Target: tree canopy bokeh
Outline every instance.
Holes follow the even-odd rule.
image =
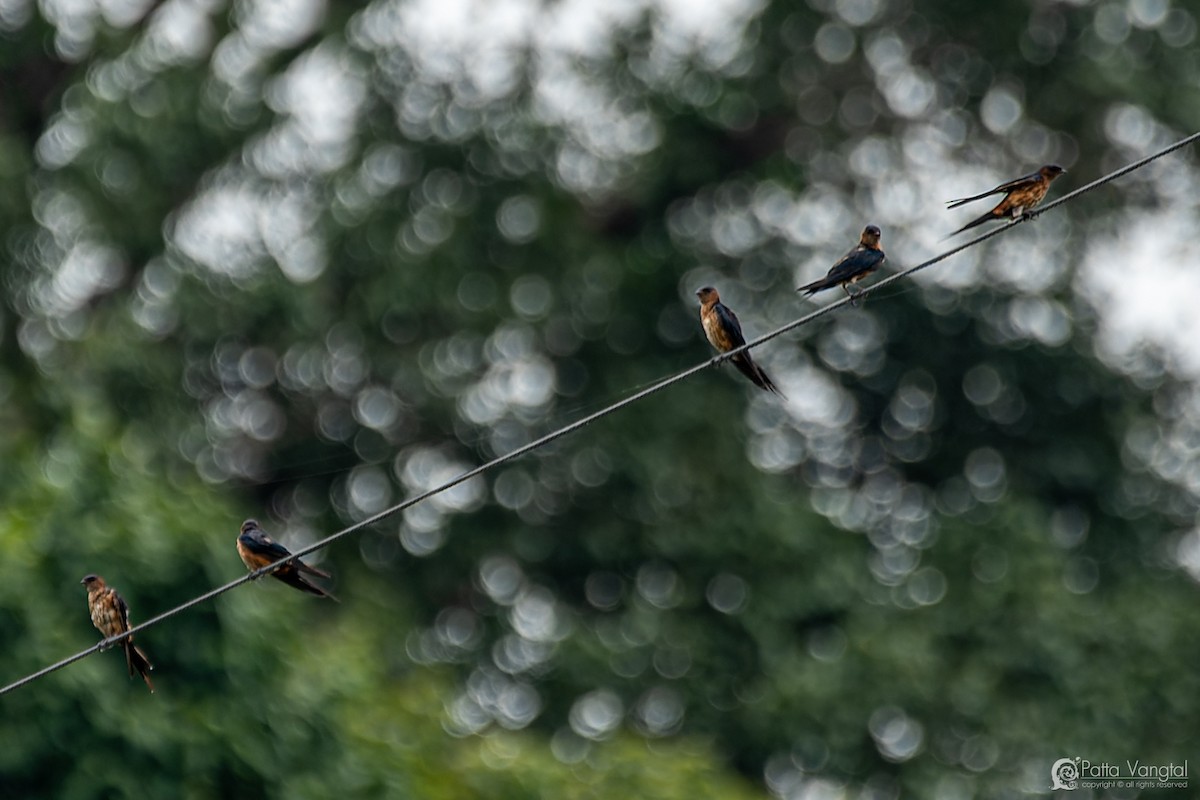
[[[944,236],[971,217],[943,205],[1053,161],[1068,168],[1057,195],[1200,129],[1196,9],[1174,0],[961,3],[894,0],[622,0],[380,0],[356,5],[304,0],[0,0],[0,217],[4,296],[0,325],[0,622],[7,683],[95,642],[78,578],[97,571],[128,599],[135,624],[242,573],[233,539],[249,515],[293,549],[369,516],[710,356],[696,317],[695,288],[714,284],[754,337],[814,308],[792,289],[823,274],[868,222],[879,225],[893,271],[945,250]],[[335,574],[336,606],[264,581],[237,589],[137,636],[155,666],[156,695],[126,677],[118,652],[97,654],[0,698],[0,786],[12,797],[765,797],[1001,797],[1048,792],[1055,760],[1184,762],[1200,726],[1198,397],[1198,172],[1187,148],[754,351],[788,399],[757,391],[729,367],[705,372],[311,557]]]

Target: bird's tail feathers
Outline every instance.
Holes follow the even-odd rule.
[[[945,238],[949,238],[986,222],[997,218],[990,211],[973,220],[951,233]]]
[[[763,370],[759,369],[759,373],[762,380],[762,384],[760,384],[763,388],[775,394],[781,398],[786,400],[787,398],[785,394],[780,390]]]
[[[822,278],[809,284],[797,288],[797,292],[804,292],[806,296],[810,296],[820,291],[837,286],[837,281],[831,281],[827,278]]]
[[[330,573],[315,567],[314,567],[297,559],[292,563],[295,563],[298,569],[302,572],[308,573],[323,578],[328,579],[332,577]]]
[[[130,678],[137,674],[142,678],[152,693],[154,692],[154,687],[149,675],[154,668],[144,653],[129,638],[123,641]]]
[[[965,198],[961,198],[949,201],[946,201],[947,210],[954,209],[974,201],[982,198],[980,195],[975,197]]]
[[[744,353],[731,359],[736,368],[753,383],[760,388],[774,393],[786,399],[786,397],[763,370],[751,360],[743,357]]]
[[[271,574],[275,577],[293,587],[310,594],[320,597],[328,598],[336,602],[340,602],[336,597],[326,590],[314,583],[306,579],[302,573],[297,570],[281,570]]]
[[[947,201],[947,209],[953,209],[961,206],[987,197],[996,193],[1001,190],[995,189],[972,196]]]

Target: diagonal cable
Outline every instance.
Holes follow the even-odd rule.
[[[136,633],[143,631],[243,584],[267,574],[284,564],[319,550],[506,463],[517,459],[682,381],[707,368],[718,365],[742,352],[759,346],[790,331],[810,323],[851,303],[851,298],[847,296],[809,313],[744,344],[650,385],[632,395],[461,474],[453,479],[366,518],[305,547],[267,566],[251,572],[145,621],[122,634],[103,640],[69,657],[48,666],[0,689],[1,696],[101,650],[115,645]],[[1002,233],[1045,212],[1121,177],[1200,139],[1197,132],[1137,161],[1116,170],[1000,227],[991,230],[923,262],[888,276],[856,295],[857,300]]]

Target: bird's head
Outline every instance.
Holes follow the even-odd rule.
[[[1051,180],[1067,172],[1067,170],[1056,164],[1049,164],[1040,168],[1039,173],[1044,177]]]
[[[718,302],[720,298],[716,289],[710,286],[706,286],[696,291],[696,295],[702,304],[707,305],[713,303]]]
[[[259,530],[259,525],[255,519],[247,519],[242,524],[240,530],[241,535],[254,531]]]
[[[95,574],[88,574],[81,579],[80,583],[89,589],[96,588],[103,588],[105,584],[102,578]]]
[[[865,227],[861,235],[860,242],[867,247],[875,248],[879,245],[881,238],[881,229],[877,226],[872,224]]]

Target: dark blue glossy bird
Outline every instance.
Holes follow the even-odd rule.
[[[290,551],[267,535],[255,520],[249,519],[242,524],[237,541],[237,551],[247,568],[252,571],[265,567],[291,555]],[[306,579],[305,573],[324,578],[331,578],[328,573],[306,564],[299,559],[294,559],[269,573],[273,577],[299,590],[322,597],[327,597],[336,601],[332,594]]]
[[[849,251],[845,256],[829,269],[825,277],[796,289],[810,296],[825,289],[841,286],[851,299],[852,306],[857,304],[858,291],[852,292],[850,287],[876,270],[885,261],[885,254],[880,247],[881,229],[874,225],[867,225],[862,232],[859,244]]]
[[[739,321],[735,313],[721,302],[719,294],[714,287],[704,287],[695,292],[700,301],[700,317],[705,334],[711,345],[722,353],[728,352],[746,343]],[[757,386],[781,396],[783,395],[766,373],[753,361],[747,349],[729,359],[738,370]]]

